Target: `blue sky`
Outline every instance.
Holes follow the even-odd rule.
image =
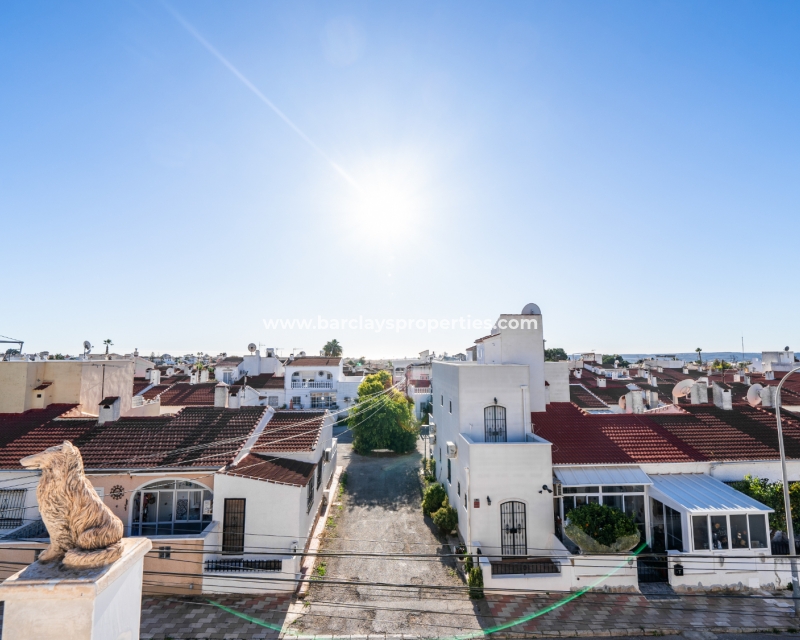
[[[2,224],[0,333],[26,340],[26,350],[77,353],[83,340],[113,339],[119,351],[241,352],[249,342],[314,352],[335,336],[349,355],[402,356],[424,349],[459,352],[484,332],[472,329],[394,331],[265,329],[263,319],[411,319],[494,318],[536,301],[543,310],[547,345],[579,350],[629,352],[739,349],[742,334],[748,351],[800,346],[796,266],[800,192],[800,4],[789,2],[369,2],[191,2],[3,3],[0,8],[0,220]],[[291,127],[255,91],[283,112]]]

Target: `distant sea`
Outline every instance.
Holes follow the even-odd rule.
[[[729,362],[741,362],[744,354],[744,361],[751,361],[755,357],[761,358],[760,352],[731,352],[710,352],[702,351],[702,358],[703,362],[711,360],[720,359]],[[662,353],[641,353],[637,354],[619,354],[629,362],[635,362],[641,359],[648,358],[653,358],[659,355],[666,355]],[[667,354],[671,356],[674,355],[678,360],[691,361],[696,361],[699,355],[693,351],[689,352]]]

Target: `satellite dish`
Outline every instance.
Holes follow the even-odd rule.
[[[522,310],[521,315],[541,315],[541,311],[537,304],[531,303],[527,303]]]
[[[684,397],[689,395],[691,388],[695,385],[695,381],[691,379],[685,379],[675,385],[672,392],[672,395],[677,398]]]
[[[787,353],[790,349],[789,345],[788,347],[787,345],[784,349],[784,351],[787,351]]]
[[[755,407],[762,403],[762,399],[760,393],[763,388],[761,384],[754,384],[749,387],[746,397],[747,402],[753,407]]]
[[[85,340],[83,344],[84,349],[85,351],[89,351],[93,348],[92,347],[91,343],[87,340]]]
[[[251,354],[255,352],[257,348],[256,344],[254,343],[250,343],[248,346],[248,350],[249,350]]]

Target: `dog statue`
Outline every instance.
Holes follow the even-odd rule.
[[[121,541],[124,529],[123,524],[101,500],[85,476],[82,458],[78,449],[66,440],[63,444],[51,447],[39,453],[21,459],[19,464],[28,469],[41,469],[42,473],[37,490],[37,495],[41,516],[50,536],[50,546],[37,558],[40,562],[47,563],[59,560],[66,566],[76,568],[90,568],[99,567],[112,563],[121,557],[123,549]]]

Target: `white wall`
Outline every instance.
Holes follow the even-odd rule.
[[[558,362],[544,362],[544,375],[545,379],[549,384],[549,398],[548,402],[570,402],[569,383],[569,361],[560,361]]]

